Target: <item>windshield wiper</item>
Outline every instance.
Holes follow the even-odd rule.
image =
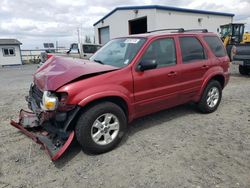
[[[101,60],[94,59],[94,63],[95,62],[105,65],[104,64]]]

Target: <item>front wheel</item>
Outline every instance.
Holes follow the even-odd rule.
[[[215,111],[218,107],[220,103],[222,95],[222,88],[221,84],[217,81],[215,80],[211,80],[206,87],[198,104],[198,107],[201,112],[206,113],[210,113]]]
[[[113,103],[109,102],[104,102],[98,104],[91,107],[85,111],[83,113],[79,119],[76,126],[76,136],[78,141],[84,150],[90,153],[97,153],[95,154],[107,152],[111,150],[118,145],[122,138],[125,133],[127,125],[127,119],[125,114],[123,110],[117,105]]]

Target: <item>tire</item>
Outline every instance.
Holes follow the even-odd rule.
[[[215,111],[218,107],[220,103],[222,95],[222,87],[220,83],[219,82],[215,80],[211,80],[207,85],[198,104],[198,106],[199,110],[203,113],[211,113]],[[215,94],[216,92],[217,94],[217,95]],[[210,96],[210,101],[209,99]],[[217,97],[217,101],[216,99]]]
[[[240,65],[239,66],[239,71],[241,75],[248,75],[249,73],[249,69],[248,71],[247,67]]]
[[[125,114],[123,110],[117,105],[111,102],[102,102],[91,107],[84,111],[80,117],[78,121],[75,129],[77,141],[78,141],[84,151],[94,154],[98,154],[107,152],[115,148],[120,142],[126,131],[127,125],[127,119]]]

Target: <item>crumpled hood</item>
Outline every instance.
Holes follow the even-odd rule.
[[[96,73],[106,72],[118,69],[119,68],[107,65],[104,65],[86,60],[70,58],[66,57],[60,57],[54,56],[47,60],[45,64],[38,69],[34,74],[34,82],[37,87],[42,90],[54,91],[56,90],[67,83],[68,83],[82,76],[88,75]]]

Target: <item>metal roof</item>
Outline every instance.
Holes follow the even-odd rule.
[[[96,25],[111,15],[115,12],[119,10],[126,10],[143,9],[153,9],[166,10],[171,11],[184,12],[191,13],[204,14],[215,15],[224,16],[228,16],[232,17],[235,15],[231,13],[216,12],[212,11],[208,11],[200,10],[190,9],[174,7],[167,6],[155,5],[146,5],[144,6],[132,6],[118,7],[113,10],[106,15],[95,23],[92,25],[94,26]]]
[[[0,39],[0,45],[21,45],[22,43],[16,39]]]

